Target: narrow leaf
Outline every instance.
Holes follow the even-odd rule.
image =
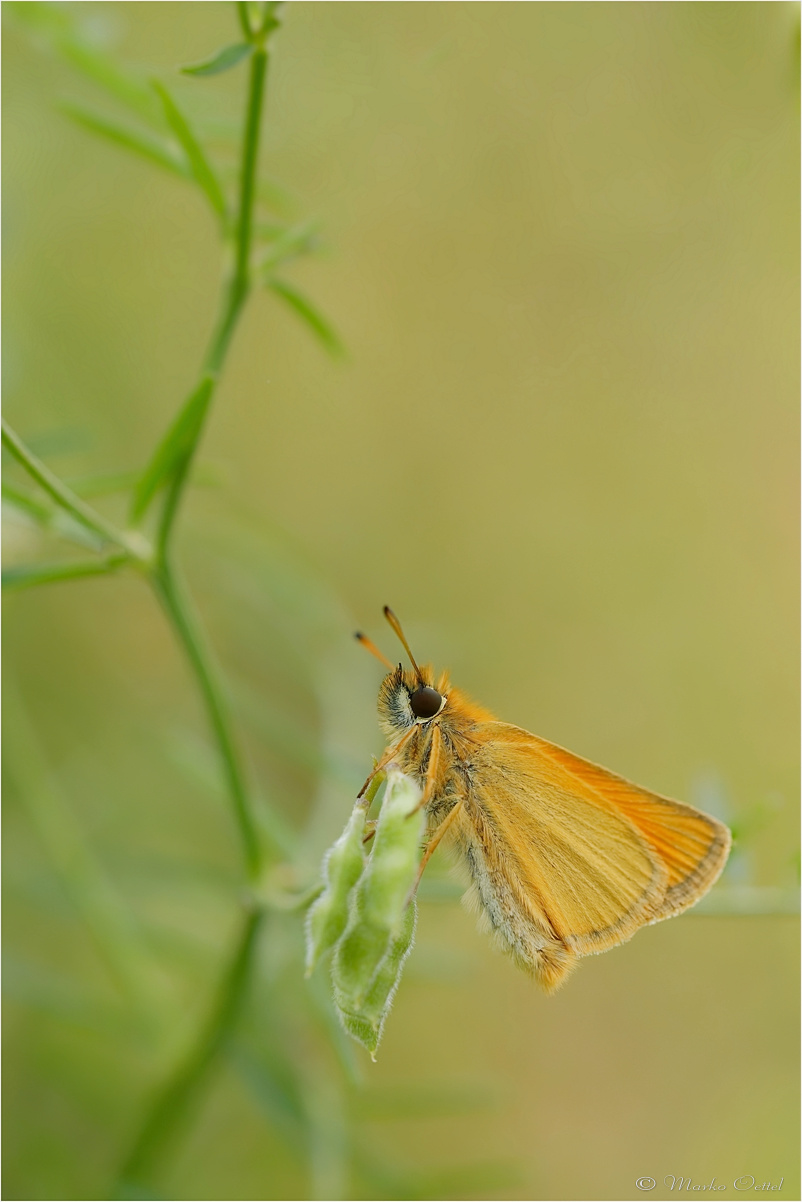
[[[48,524],[52,519],[54,511],[51,507],[43,503],[26,491],[3,481],[2,486],[2,500],[11,505],[39,523]]]
[[[216,380],[214,376],[205,376],[193,393],[189,396],[157,448],[149,464],[139,481],[132,500],[131,519],[134,523],[141,520],[156,493],[181,467],[193,450],[199,437]]]
[[[336,357],[344,355],[344,348],[337,334],[327,320],[305,296],[292,286],[274,277],[266,279],[266,285],[273,291],[304,321],[330,354]]]
[[[164,144],[146,135],[119,125],[115,122],[73,105],[62,105],[62,109],[69,117],[88,130],[115,143],[119,146],[143,157],[174,174],[186,179],[189,173],[187,169],[169,150]]]
[[[181,68],[182,73],[200,77],[216,75],[231,69],[253,52],[253,46],[249,43],[238,43],[224,48],[203,62]]]
[[[49,506],[30,493],[13,485],[3,482],[2,487],[2,499],[4,504],[9,506],[42,528],[50,530],[72,542],[98,552],[102,550],[104,542],[62,510]]]
[[[189,168],[193,177],[205,194],[215,212],[224,218],[226,210],[226,203],[218,180],[191,128],[171,96],[161,83],[154,81],[153,86],[161,100],[168,123],[186,154]]]
[[[236,5],[238,18],[243,34],[249,41],[252,37],[253,31],[251,27],[249,16],[248,5],[244,0],[238,0]]]
[[[121,69],[105,51],[92,45],[79,20],[64,6],[52,4],[6,3],[3,7],[4,16],[8,14],[42,42],[46,43],[48,49],[66,60],[76,70],[119,102],[153,125],[163,127],[162,113],[144,79]]]
[[[288,229],[276,228],[267,235],[270,245],[261,261],[261,270],[269,275],[274,269],[315,250],[318,242],[316,223],[306,222]]]
[[[9,15],[32,33],[49,36],[71,34],[73,30],[73,22],[71,16],[64,7],[51,4],[39,4],[16,0],[9,0],[4,5],[4,15]]]
[[[77,70],[121,104],[157,128],[164,128],[159,108],[145,82],[122,71],[105,55],[74,39],[63,39],[58,46],[64,58]]]
[[[280,27],[281,21],[280,15],[284,6],[282,0],[268,0],[263,6],[263,13],[262,20],[259,31],[263,36],[268,36],[274,31]]]
[[[103,559],[68,563],[21,565],[2,570],[2,586],[4,590],[16,590],[43,584],[60,582],[111,573],[128,561],[128,556],[121,554]]]

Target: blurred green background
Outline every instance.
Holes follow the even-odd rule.
[[[798,1198],[798,935],[790,896],[798,881],[798,7],[787,3],[290,4],[271,68],[263,159],[267,213],[320,218],[323,252],[289,271],[336,325],[349,353],[333,362],[272,294],[254,293],[223,380],[179,529],[180,553],[228,681],[252,773],[261,793],[302,837],[296,859],[311,875],[381,744],[373,705],[382,670],[351,641],[360,626],[396,656],[380,607],[391,602],[417,651],[501,716],[661,792],[704,806],[733,822],[740,841],[723,882],[700,911],[645,931],[615,953],[587,960],[561,993],[547,999],[498,952],[450,895],[448,862],[438,852],[413,954],[375,1066],[326,1033],[324,970],[309,995],[300,975],[301,918],[274,916],[266,930],[247,1014],[163,1171],[156,1196],[175,1198],[631,1198],[638,1177],[684,1176],[727,1184],[747,1173]],[[129,575],[26,591],[6,601],[5,1032],[5,1197],[102,1198],[149,1094],[203,1014],[235,915],[239,852],[203,716],[180,654],[144,585]],[[92,96],[91,88],[9,22],[5,38],[5,416],[65,479],[141,467],[194,379],[215,309],[220,263],[211,217],[190,189],[69,124],[56,102]],[[243,73],[181,82],[174,70],[237,38],[232,6],[218,3],[71,5],[98,45],[171,81],[225,164],[239,121]],[[128,929],[155,1026],[115,986],[68,884],[81,838],[108,878],[110,921]],[[56,548],[12,512],[4,534],[9,562],[48,559]],[[122,521],[123,497],[95,501]]]

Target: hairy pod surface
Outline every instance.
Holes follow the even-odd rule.
[[[349,1007],[349,1001],[335,985],[334,994],[337,1014],[344,1029],[367,1049],[373,1059],[382,1035],[385,1023],[398,987],[405,962],[413,947],[417,918],[417,908],[414,899],[404,912],[400,932],[393,938],[357,1013]]]
[[[414,812],[422,794],[415,782],[394,769],[389,769],[387,788],[379,818],[372,853],[351,895],[348,924],[335,949],[331,973],[341,1009],[353,1014],[361,1014],[368,994],[397,939],[408,924],[409,896],[415,884],[421,855],[420,844],[424,820],[422,812]]]
[[[336,944],[347,926],[349,915],[348,898],[363,871],[366,860],[363,844],[366,821],[366,808],[357,802],[342,834],[325,855],[322,866],[324,891],[308,911],[306,930],[306,976],[310,975],[321,956]]]

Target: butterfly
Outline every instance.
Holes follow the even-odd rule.
[[[722,822],[690,806],[655,794],[517,726],[502,722],[451,684],[447,672],[436,677],[430,665],[417,665],[397,618],[387,606],[384,614],[407,652],[413,669],[393,665],[363,633],[355,637],[389,669],[380,687],[377,711],[389,744],[360,792],[361,797],[375,775],[392,762],[420,784],[430,832],[417,878],[444,837],[466,865],[472,881],[470,892],[504,949],[549,993],[559,986],[583,956],[603,952],[630,939],[640,927],[675,916],[701,899],[718,879],[729,854],[732,834]]]

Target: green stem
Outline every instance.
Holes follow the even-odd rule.
[[[261,869],[261,853],[244,774],[235,745],[227,707],[198,623],[176,578],[170,556],[170,543],[179,506],[202,430],[200,421],[192,444],[170,484],[162,511],[157,538],[157,566],[152,576],[153,584],[177,635],[184,647],[202,692],[219,747],[229,790],[241,835],[249,879],[254,883]],[[236,225],[235,268],[225,292],[221,317],[211,341],[202,373],[211,382],[204,411],[208,413],[216,383],[250,287],[250,261],[256,172],[267,65],[267,51],[258,47],[251,58],[245,133],[243,138],[239,200]]]
[[[227,784],[240,833],[249,881],[253,884],[257,883],[261,870],[261,850],[250,799],[231,727],[227,704],[200,627],[191,605],[170,563],[165,560],[152,575],[151,580],[175,633],[184,649],[202,694],[220,753]]]
[[[221,369],[240,315],[250,290],[251,280],[250,266],[256,174],[267,69],[267,53],[262,47],[254,51],[251,57],[245,133],[243,140],[238,207],[236,216],[234,270],[226,289],[221,315],[211,341],[204,364],[204,371],[217,375]]]
[[[49,564],[20,565],[4,569],[2,573],[2,586],[4,590],[17,590],[43,584],[60,582],[100,575],[107,575],[128,563],[130,556],[121,552],[101,559],[94,560]]]
[[[60,506],[86,528],[96,534],[105,542],[118,546],[130,557],[141,558],[122,533],[84,502],[41,461],[3,419],[2,424],[2,443],[27,472]]]
[[[262,913],[259,909],[251,908],[244,915],[232,958],[227,969],[211,1012],[185,1059],[177,1067],[172,1077],[154,1099],[133,1147],[124,1162],[119,1177],[119,1197],[142,1196],[133,1190],[143,1186],[157,1162],[163,1155],[183,1124],[190,1106],[207,1072],[233,1026],[243,1002],[253,960]]]
[[[251,286],[250,260],[251,256],[255,186],[264,95],[267,71],[267,51],[258,47],[251,56],[245,132],[242,149],[239,198],[235,229],[234,271],[225,287],[220,316],[212,336],[203,366],[203,375],[213,380],[204,412],[209,412],[215,388]],[[200,421],[193,444],[170,482],[160,518],[157,539],[157,555],[160,562],[166,560],[174,526],[184,489],[205,423]]]
[[[253,52],[250,62],[250,80],[247,118],[243,149],[237,234],[237,250],[235,279],[239,279],[246,288],[249,284],[249,264],[255,193],[255,182],[264,94],[267,70],[267,51],[261,46]]]

